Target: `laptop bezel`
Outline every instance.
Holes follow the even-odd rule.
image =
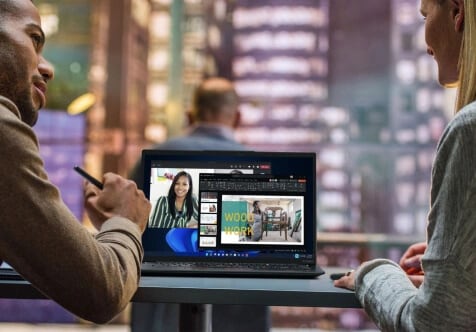
[[[296,264],[315,266],[317,253],[317,213],[315,204],[316,200],[316,154],[312,152],[286,152],[282,151],[278,152],[246,151],[242,151],[186,150],[168,150],[144,149],[142,152],[141,165],[141,169],[143,173],[143,180],[142,187],[147,198],[150,198],[150,187],[151,163],[156,160],[172,158],[176,156],[182,159],[185,154],[192,159],[195,156],[203,157],[203,153],[211,156],[234,157],[241,158],[246,157],[253,161],[253,156],[263,159],[268,158],[312,158],[312,171],[308,172],[312,180],[311,186],[312,190],[311,195],[312,208],[308,209],[312,222],[309,222],[313,236],[310,237],[312,242],[312,257],[305,261],[297,261]],[[175,261],[179,262],[196,261],[220,261],[220,258],[195,256],[191,255],[183,256],[176,255],[166,256],[160,256],[152,254],[146,247],[148,225],[143,237],[144,247],[144,262],[167,261]],[[252,262],[270,262],[268,258],[263,259],[257,258],[252,260]],[[244,262],[242,263],[250,262],[250,259],[244,259],[234,258],[237,263]]]

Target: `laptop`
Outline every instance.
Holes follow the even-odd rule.
[[[143,190],[152,205],[148,226],[143,234],[144,258],[141,275],[182,276],[288,277],[313,278],[325,273],[316,263],[316,155],[312,153],[233,151],[192,151],[142,150]]]
[[[23,277],[17,272],[8,264],[4,262],[0,262],[0,280],[23,280]]]

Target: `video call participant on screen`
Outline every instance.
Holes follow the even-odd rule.
[[[159,228],[198,228],[198,203],[196,198],[193,194],[193,184],[191,175],[184,171],[179,171],[174,177],[167,196],[162,196],[158,199],[153,211],[150,221],[149,226]]]
[[[251,239],[251,241],[258,241],[261,239],[262,235],[262,226],[263,222],[262,217],[262,212],[260,208],[260,202],[258,201],[254,201],[252,207],[253,205],[253,209],[251,213],[253,217],[253,224],[249,227],[251,227],[251,232],[249,232],[249,235]]]
[[[245,150],[246,148],[234,140],[234,130],[240,123],[239,99],[232,83],[226,79],[214,77],[204,80],[194,92],[192,109],[189,115],[190,127],[185,135],[178,137],[172,138],[161,144],[153,147],[157,149],[180,150]],[[253,305],[212,305],[212,326],[214,331],[240,332],[247,331],[270,331],[270,313],[268,307]],[[142,303],[134,303],[131,312],[131,332],[170,331],[177,331],[180,325],[179,314],[184,305],[165,303],[148,304]],[[143,182],[143,174],[139,163],[137,163],[132,173],[132,177],[139,184]],[[188,311],[197,312],[196,307]]]
[[[354,289],[365,310],[383,331],[476,331],[476,250],[476,178],[475,174],[476,156],[476,6],[475,0],[421,0],[420,11],[425,19],[425,36],[428,54],[434,57],[438,67],[438,79],[440,84],[446,87],[457,86],[458,90],[455,115],[446,128],[438,144],[432,171],[430,202],[427,227],[427,245],[417,244],[404,254],[403,264],[405,270],[391,260],[379,259],[363,263],[357,270],[335,282],[336,286]],[[411,281],[406,274],[406,263],[412,257],[422,254],[421,263],[414,273],[424,272],[422,283]]]
[[[39,109],[45,105],[47,84],[53,77],[53,68],[42,56],[45,39],[37,9],[30,0],[0,0],[0,173],[2,177],[0,184],[0,261],[5,261],[44,294],[81,318],[98,323],[105,323],[124,309],[137,289],[139,280],[142,255],[141,235],[147,224],[150,206],[142,191],[137,190],[136,183],[109,172],[103,176],[103,191],[90,184],[85,185],[85,206],[92,223],[99,231],[96,236],[91,235],[74,216],[64,203],[57,188],[49,181],[39,152],[38,141],[31,127],[36,123]]]

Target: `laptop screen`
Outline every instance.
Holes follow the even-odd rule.
[[[174,151],[144,150],[142,160],[144,175],[144,192],[151,202],[152,208],[148,226],[143,236],[143,242],[146,261],[161,260],[223,260],[229,262],[301,262],[307,264],[315,264],[316,217],[315,212],[316,162],[315,153],[228,151]]]

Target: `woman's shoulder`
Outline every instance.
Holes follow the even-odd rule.
[[[454,127],[472,125],[474,126],[476,123],[476,101],[475,101],[463,107],[454,117],[450,122],[449,125]]]
[[[167,203],[168,201],[168,197],[166,196],[161,196],[157,199],[157,203],[159,204],[163,203]]]
[[[438,145],[438,150],[443,144],[457,140],[464,140],[469,139],[473,140],[476,136],[476,102],[472,102],[461,109],[453,118],[448,124],[445,129],[441,137],[440,141]]]

